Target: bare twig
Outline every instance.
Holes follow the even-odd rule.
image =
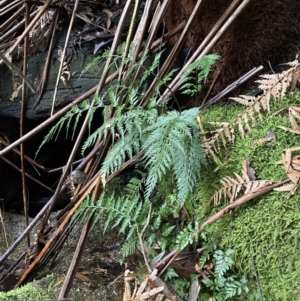
[[[25,226],[27,227],[29,223],[28,208],[29,207],[26,186],[26,180],[24,160],[24,145],[25,144],[21,143],[20,148],[21,167],[22,183],[22,187],[23,203],[25,219]],[[23,78],[22,95],[21,107],[20,120],[20,137],[24,136],[24,128],[26,104],[26,84]],[[29,43],[29,37],[27,33],[24,40],[24,51],[23,70],[25,77],[27,74],[27,67]],[[28,25],[30,20],[30,4],[26,2],[25,19],[25,29]],[[28,233],[27,238],[27,242],[28,248],[30,245],[30,236]]]
[[[25,172],[25,176],[27,177],[41,186],[51,192],[54,192],[53,189],[52,189],[44,184],[40,181],[35,178],[29,174]],[[6,158],[5,157],[1,157],[1,159],[18,171],[21,173],[21,169],[14,164]]]
[[[67,35],[65,41],[65,43],[62,54],[60,58],[60,64],[57,76],[57,78],[54,90],[52,102],[51,113],[50,115],[52,116],[54,112],[54,110],[58,88],[59,83],[61,79],[61,76],[63,68],[65,61],[65,57],[71,33],[71,32],[75,18],[75,16],[77,9],[79,1],[80,0],[76,0],[74,6],[71,19],[69,23],[69,25]],[[55,27],[52,29],[55,30]]]
[[[148,216],[147,219],[146,223],[143,228],[141,232],[139,232],[138,226],[137,229],[137,233],[139,240],[140,245],[141,247],[141,251],[143,255],[145,264],[147,268],[149,273],[153,272],[147,260],[146,251],[145,253],[145,248],[143,240],[143,236],[149,224],[151,216],[152,208],[152,204],[150,203]]]
[[[56,29],[56,27],[58,20],[59,13],[58,10],[56,10],[51,24],[52,30],[51,38],[46,60],[43,71],[41,80],[38,88],[39,94],[34,104],[34,108],[39,104],[40,100],[43,95],[44,91],[47,81],[47,76],[50,64],[51,57],[52,53],[53,43],[54,45],[54,40]]]
[[[202,110],[202,111],[208,107],[209,106],[215,103],[220,100],[220,99],[245,82],[250,78],[256,74],[263,69],[263,66],[259,66],[254,68],[227,87],[221,92],[217,95],[211,99],[199,108]]]

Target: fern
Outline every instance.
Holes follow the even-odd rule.
[[[155,105],[162,87],[167,85],[176,70],[173,70],[158,82],[149,98],[144,102],[144,95],[148,86],[147,82],[159,65],[161,53],[154,56],[149,63],[149,54],[145,51],[137,63],[132,63],[131,50],[127,58],[122,58],[122,44],[117,52],[113,64],[118,68],[122,62],[127,69],[119,80],[113,82],[101,92],[100,96],[96,96],[93,109],[88,101],[74,107],[52,128],[50,133],[44,139],[43,144],[61,129],[65,125],[69,128],[74,121],[74,132],[81,115],[88,110],[92,111],[89,117],[89,126],[91,126],[95,111],[101,109],[104,122],[92,132],[82,146],[82,154],[97,141],[102,141],[110,147],[102,164],[100,172],[106,177],[119,170],[125,161],[140,153],[140,158],[138,163],[144,167],[139,179],[133,177],[125,187],[119,191],[109,192],[109,184],[96,202],[92,202],[90,198],[86,199],[78,211],[86,219],[94,216],[94,225],[101,219],[105,220],[104,231],[117,227],[120,234],[125,234],[126,240],[121,251],[124,257],[134,252],[138,245],[138,238],[137,231],[142,229],[146,223],[149,212],[149,202],[160,202],[164,199],[162,206],[152,206],[149,224],[143,236],[150,246],[153,242],[157,242],[157,235],[159,231],[159,242],[162,249],[166,249],[175,244],[174,227],[163,219],[171,215],[176,216],[193,190],[196,182],[200,178],[201,165],[205,165],[205,155],[197,122],[200,109],[194,108],[182,112],[172,111],[164,111],[162,106]],[[185,72],[190,75],[184,81],[186,85],[181,91],[188,90],[188,81],[195,77],[190,74],[195,70],[197,89],[201,86],[200,82],[206,78],[217,56],[207,56],[188,67]],[[181,248],[185,244],[184,237],[189,236],[187,243],[194,239],[191,235],[192,230],[189,225],[182,234]],[[132,80],[141,68],[141,77],[136,81]],[[139,107],[140,102],[147,103],[144,107]],[[162,105],[166,105],[166,99]]]
[[[201,83],[206,80],[207,77],[211,69],[211,68],[219,57],[219,56],[215,54],[210,54],[212,55],[207,55],[199,59],[185,67],[182,74],[182,78],[180,90],[181,90],[183,94],[187,94],[192,96],[199,92],[201,89]],[[196,73],[196,80],[193,75],[192,77],[190,74]],[[197,81],[194,84],[193,81]]]
[[[142,187],[142,180],[132,178],[127,186],[126,193],[121,196],[115,196],[115,193],[110,194],[103,192],[95,203],[88,197],[79,208],[78,212],[83,212],[83,218],[87,219],[94,214],[94,224],[103,217],[105,217],[105,221],[103,229],[104,233],[108,229],[112,229],[118,227],[119,233],[122,234],[126,233],[127,240],[131,237],[136,229],[136,225],[144,222],[145,218],[144,217],[146,212],[148,212],[148,204],[140,200],[139,192]]]
[[[223,187],[217,190],[213,195],[209,201],[214,201],[214,205],[218,205],[222,199],[229,199],[230,204],[231,203],[236,200],[237,197],[241,190],[244,189],[244,194],[253,193],[257,191],[266,185],[272,183],[272,181],[262,180],[251,180],[245,171],[242,171],[242,176],[234,172],[234,177],[226,176],[220,180]]]
[[[174,111],[162,116],[158,117],[157,122],[144,130],[146,137],[143,147],[145,154],[144,158],[145,164],[149,171],[146,181],[146,198],[150,197],[151,193],[157,184],[168,171],[173,171],[178,189],[178,200],[183,204],[189,192],[191,192],[195,183],[199,176],[201,165],[205,164],[204,153],[202,150],[200,136],[197,129],[196,115],[200,112],[195,108],[179,113]]]
[[[287,92],[288,88],[294,89],[297,81],[299,78],[299,72],[300,64],[295,62],[286,64],[293,67],[279,74],[266,74],[261,76],[261,79],[255,82],[259,83],[258,88],[263,91],[262,95],[255,97],[246,95],[242,95],[239,97],[235,97],[229,98],[237,102],[247,106],[247,109],[240,114],[230,123],[223,123],[216,124],[218,128],[209,139],[205,142],[204,146],[206,154],[213,157],[220,152],[220,144],[222,144],[225,149],[227,142],[234,142],[237,132],[241,138],[244,138],[246,132],[251,132],[251,128],[256,125],[256,118],[262,119],[261,110],[270,112],[270,101],[273,99],[279,102]]]
[[[194,228],[190,222],[179,234],[176,239],[176,244],[179,250],[183,250],[184,248],[188,246],[188,244],[193,244],[194,242],[198,242],[199,236],[194,234],[197,233],[197,229],[199,228],[199,224],[196,220]]]
[[[237,276],[232,274],[233,261],[231,257],[233,256],[234,250],[230,249],[223,251],[217,248],[212,255],[212,259],[214,270],[213,277],[206,278],[201,281],[210,292],[210,294],[205,293],[201,295],[202,299],[200,300],[213,300],[220,301],[227,300],[230,298],[241,295],[243,292],[248,293],[247,281],[246,281],[245,277],[238,278]],[[206,254],[204,259],[209,260],[211,255]]]
[[[139,240],[137,235],[133,234],[130,240],[125,241],[125,242],[122,246],[120,250],[120,253],[122,257],[122,261],[123,260],[130,255],[134,254],[134,253],[137,249],[139,245]]]

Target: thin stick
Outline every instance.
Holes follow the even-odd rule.
[[[27,227],[29,223],[29,219],[28,212],[29,208],[26,186],[25,164],[24,163],[24,144],[21,142],[20,149],[21,169],[22,185],[23,205],[24,209],[25,221],[25,227]],[[20,119],[20,137],[24,136],[24,126],[26,110],[26,84],[23,79],[22,94],[21,108]],[[24,40],[24,51],[23,70],[25,77],[27,74],[28,49],[29,37],[27,33]],[[28,25],[30,20],[30,4],[26,2],[25,7],[26,7],[25,14],[25,29]],[[27,239],[27,246],[30,247],[30,236],[28,232]]]
[[[146,254],[143,240],[143,236],[150,222],[151,214],[152,210],[152,206],[151,202],[149,208],[149,212],[148,214],[146,223],[143,228],[141,232],[140,233],[137,225],[137,233],[139,240],[141,248],[141,251],[143,255],[145,264],[147,268],[149,273],[153,272],[147,260],[147,258]]]
[[[65,62],[65,57],[71,33],[71,32],[73,25],[79,1],[80,0],[76,0],[75,3],[72,14],[71,21],[70,19],[67,35],[65,41],[65,43],[62,54],[60,58],[60,64],[58,72],[57,77],[56,83],[53,95],[51,111],[50,116],[52,116],[54,112],[54,110],[56,99],[58,88],[62,72],[63,67]],[[54,32],[55,31],[55,27],[53,27]]]
[[[32,176],[29,174],[25,172],[25,176],[32,180],[33,181],[40,185],[44,188],[53,193],[54,192],[53,189],[52,189],[44,184],[40,181],[36,179]],[[21,169],[14,164],[6,158],[5,157],[1,157],[1,159],[18,171],[21,173]]]
[[[223,97],[239,86],[245,82],[250,78],[256,74],[263,69],[263,66],[259,66],[259,67],[254,68],[227,87],[221,92],[217,95],[211,99],[199,108],[202,110],[202,111],[208,107],[209,106],[215,103]]]
[[[215,85],[215,84],[218,79],[220,74],[220,70],[219,69],[217,73],[214,77],[212,84],[211,84],[209,89],[207,93],[202,102],[201,106],[203,106],[206,102],[206,101],[210,94],[212,90]]]
[[[52,23],[51,24],[52,30],[49,47],[46,60],[43,71],[41,80],[38,88],[39,94],[34,104],[34,109],[39,104],[40,100],[43,95],[44,91],[47,81],[47,76],[50,64],[52,52],[52,49],[54,44],[54,40],[58,18],[59,13],[58,10],[55,10],[54,19],[52,19]]]
[[[195,234],[195,236],[199,234],[204,230],[205,226],[210,225],[217,221],[220,218],[230,212],[235,208],[259,196],[266,194],[266,193],[271,191],[275,188],[282,186],[287,183],[290,182],[290,179],[286,179],[282,181],[274,184],[264,186],[257,191],[252,193],[249,193],[241,197],[225,207],[210,217],[200,226]]]
[[[97,87],[96,93],[98,96],[100,92],[104,86],[105,81],[109,72],[110,66],[113,59],[113,56],[117,49],[122,32],[125,22],[130,11],[130,7],[132,3],[132,0],[128,1],[127,0],[121,16],[113,42],[109,56],[107,60],[100,79],[99,83]],[[119,74],[118,70],[117,73]]]

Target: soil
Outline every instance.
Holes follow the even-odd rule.
[[[78,269],[70,294],[70,300],[80,300],[84,297],[86,301],[93,300],[117,300],[122,293],[123,285],[123,276],[125,267],[120,264],[120,256],[119,249],[122,242],[122,238],[118,237],[117,233],[111,233],[103,234],[103,230],[101,222],[92,229],[87,241],[81,262]],[[63,283],[79,239],[83,222],[74,227],[64,247],[61,251],[55,262],[54,266],[51,270],[47,269],[39,277],[40,279],[34,281],[33,286],[44,290],[47,288],[49,292],[49,297],[57,297]],[[0,239],[0,254],[2,254],[7,250],[6,240],[9,245],[21,234],[24,228],[24,217],[20,215],[8,213],[4,213],[3,220],[3,229],[2,233],[6,233],[6,239],[3,234]],[[16,260],[23,251],[27,249],[26,241],[23,241],[0,269],[1,272]],[[7,291],[13,288],[20,277],[11,274],[0,286],[0,291]],[[34,296],[30,296],[32,301],[36,300]],[[35,237],[31,235],[31,241]]]

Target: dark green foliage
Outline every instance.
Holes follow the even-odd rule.
[[[183,94],[194,95],[200,91],[202,87],[201,84],[204,80],[205,81],[211,69],[211,68],[219,57],[218,55],[214,54],[209,54],[211,55],[207,55],[199,60],[198,60],[186,67],[183,71],[183,79],[182,81],[180,90],[181,90]]]
[[[188,244],[198,243],[198,235],[195,235],[195,233],[199,227],[199,224],[196,220],[194,228],[190,222],[177,236],[176,240],[176,244],[179,250],[182,250],[188,246]]]
[[[219,249],[214,244],[212,250],[208,249],[200,262],[204,263],[210,260],[212,261],[214,268],[214,273],[212,277],[208,277],[202,281],[206,288],[203,292],[200,296],[201,300],[211,300],[220,301],[227,300],[233,297],[241,295],[243,292],[248,293],[247,280],[243,277],[239,278],[232,272],[233,264],[232,256],[234,252],[231,248],[225,251]],[[208,290],[210,292],[205,292]]]
[[[198,114],[198,109],[190,109],[180,113],[173,111],[159,117],[155,123],[144,130],[146,136],[143,148],[145,155],[144,159],[149,172],[146,181],[146,198],[148,198],[155,187],[168,170],[172,170],[176,181],[178,192],[178,200],[183,205],[188,195],[192,190],[195,184],[197,178],[199,178],[201,165],[205,165],[204,153],[202,148],[200,134],[197,125],[196,118]]]

